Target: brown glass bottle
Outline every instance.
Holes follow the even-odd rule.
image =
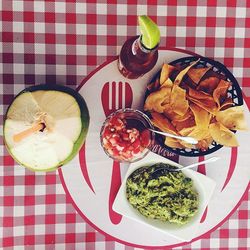
[[[155,65],[157,61],[158,57],[158,46],[152,49],[149,49],[144,46],[141,41],[141,37],[140,36],[136,36],[127,40],[122,47],[119,57],[118,62],[118,68],[121,74],[125,77],[131,79],[135,79],[142,76],[146,73],[150,71]]]

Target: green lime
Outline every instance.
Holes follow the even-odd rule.
[[[158,45],[160,41],[160,31],[157,25],[152,19],[145,15],[141,15],[143,16],[139,16],[138,19],[140,29],[142,36],[142,42],[145,47],[149,49],[152,49]]]

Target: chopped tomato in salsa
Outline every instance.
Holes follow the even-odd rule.
[[[150,144],[151,139],[150,135],[150,131],[145,128],[141,131],[136,128],[132,128],[128,125],[126,120],[119,117],[114,116],[110,120],[106,126],[103,131],[102,138],[104,147],[110,155],[118,159],[128,161],[141,154]]]

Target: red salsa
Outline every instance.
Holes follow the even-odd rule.
[[[125,161],[131,161],[135,158],[139,157],[150,144],[151,142],[151,132],[145,127],[143,123],[136,119],[127,119],[116,116],[112,117],[104,128],[102,135],[102,143],[104,148],[108,153],[112,157],[118,160]]]

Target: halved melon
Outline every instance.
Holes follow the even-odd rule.
[[[9,152],[16,161],[22,165],[34,171],[49,171],[54,170],[70,161],[78,152],[84,141],[86,136],[89,124],[89,113],[85,102],[81,95],[72,89],[61,85],[37,85],[23,90],[14,100],[8,109],[4,125],[4,138],[6,146]]]

